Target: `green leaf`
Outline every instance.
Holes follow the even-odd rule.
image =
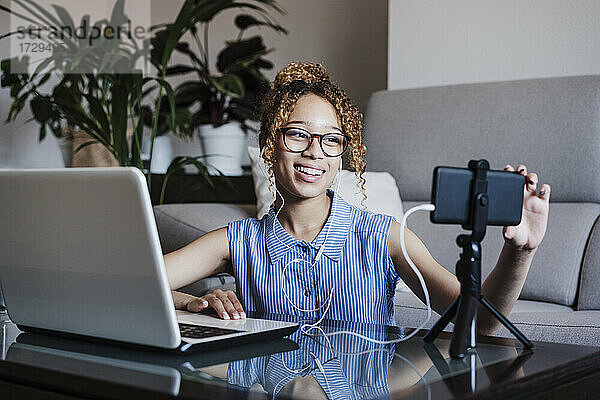
[[[35,86],[36,88],[41,86],[45,84],[49,79],[51,75],[48,73],[44,74],[43,73],[42,77],[39,81]]]
[[[85,48],[80,48],[75,54],[72,61],[71,68],[72,70],[76,70],[80,64],[93,50],[91,47],[83,47]]]
[[[118,0],[115,4],[112,11],[111,20],[112,26],[116,28],[127,22],[127,18],[124,11],[124,7],[125,1],[123,0]]]
[[[74,34],[75,32],[75,28],[74,23],[71,17],[67,11],[62,7],[57,5],[52,5],[52,6],[55,10],[63,25],[60,27],[66,27],[70,28],[72,33]]]
[[[196,102],[204,103],[210,99],[211,93],[210,88],[205,84],[201,82],[197,81],[189,81],[183,83],[176,88],[175,93],[175,100],[177,106],[181,106],[188,107],[192,105]]]
[[[37,18],[43,22],[41,23],[38,21],[34,21],[35,25],[59,26],[60,22],[51,14],[47,12],[44,8],[37,5],[34,1],[28,0],[20,1],[22,0],[13,0],[13,2],[19,5],[33,16]],[[44,17],[37,13],[24,3],[28,3],[37,9]]]
[[[40,97],[35,97],[31,100],[30,105],[31,110],[35,120],[41,123],[45,123],[51,118],[52,110],[52,106],[50,101],[48,97],[44,96],[38,96]]]
[[[192,61],[205,70],[206,68],[203,61],[189,48],[189,44],[186,42],[179,42],[176,47],[176,50],[182,53],[183,54],[188,55],[192,60]]]
[[[191,72],[198,71],[198,69],[190,66],[184,65],[177,65],[167,68],[166,72],[166,76],[170,76],[177,75],[185,74]]]
[[[15,99],[11,104],[9,109],[8,116],[6,122],[13,121],[15,120],[17,116],[23,109],[27,99],[31,92],[28,92],[24,94]]]
[[[59,20],[54,16],[45,10],[45,8],[39,5],[33,0],[13,0],[13,2],[17,3],[31,14],[44,22],[43,24],[39,23],[36,24],[40,25],[53,26],[59,27],[61,24]],[[67,46],[73,48],[76,44],[67,36],[65,36],[64,39]],[[24,4],[25,2],[36,8],[43,16],[43,17]]]
[[[281,7],[278,4],[276,0],[254,0],[256,1],[267,5],[280,14],[284,15],[287,14],[285,10]]]
[[[190,24],[194,24],[193,20],[191,20],[192,13],[194,12],[195,5],[194,1],[186,0],[173,24],[168,26],[166,39],[162,54],[162,58],[160,64],[165,69],[171,56],[171,55],[180,39],[187,30]]]
[[[44,59],[36,68],[32,76],[32,79],[44,70],[48,65],[54,61],[51,57],[47,57],[49,58]]]
[[[10,8],[0,5],[0,10],[7,12],[9,14],[14,15],[22,19],[35,25],[41,25],[39,22],[32,19],[20,13],[15,11],[14,8]],[[19,32],[20,31],[16,31],[5,35],[0,36],[0,38],[5,38],[3,37],[9,36],[15,33]]]
[[[111,115],[112,137],[112,141],[115,151],[115,156],[121,165],[127,165],[126,161],[128,157],[128,149],[126,136],[127,134],[127,121],[128,115],[127,110],[128,106],[127,102],[128,94],[123,84],[119,83],[113,86],[111,93],[112,95],[111,104]]]
[[[253,26],[266,26],[271,28],[277,32],[281,33],[288,34],[288,31],[280,25],[273,23],[269,21],[262,21],[257,19],[253,16],[248,14],[241,14],[236,17],[234,21],[235,25],[242,31],[247,29]]]
[[[38,142],[41,142],[46,136],[47,132],[46,128],[46,124],[44,123],[43,122],[40,126],[38,140]]]
[[[55,89],[52,96],[56,104],[64,115],[70,125],[84,127],[88,134],[92,135],[108,147],[108,138],[105,138],[94,133],[100,130],[100,129],[96,122],[90,118],[81,105],[80,93],[72,87],[67,87],[63,84],[59,84]]]
[[[174,121],[170,121],[171,117],[169,114],[167,117],[167,125],[174,127],[173,133],[178,136],[183,137],[190,137],[194,134],[191,128],[191,113],[188,109],[184,108],[178,108],[176,111],[176,118]]]
[[[170,106],[171,112],[171,121],[175,121],[176,117],[175,95],[172,86],[166,81],[160,78],[145,78],[144,82],[152,80],[156,82],[165,89],[167,98]]]
[[[212,76],[208,78],[210,81],[218,91],[230,97],[235,98],[240,98],[244,96],[245,92],[243,84],[241,80],[235,75],[231,74],[227,74],[219,77]]]
[[[88,103],[89,109],[91,115],[97,122],[102,131],[106,133],[102,136],[105,136],[110,132],[110,125],[106,113],[102,104],[99,99],[89,93],[84,95]]]
[[[256,60],[269,52],[264,45],[261,37],[256,36],[251,38],[243,40],[226,42],[227,46],[218,54],[217,63],[217,67],[220,72],[230,72],[234,70],[234,67],[243,68],[251,64]]]

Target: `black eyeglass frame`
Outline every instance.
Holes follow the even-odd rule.
[[[303,128],[297,127],[283,127],[278,129],[283,136],[283,141],[285,146],[287,150],[293,153],[301,153],[309,149],[312,145],[314,138],[317,137],[322,151],[325,156],[330,157],[338,157],[344,154],[347,149],[351,139],[348,135],[342,132],[332,132],[324,134],[315,134],[310,132]],[[301,130],[307,134],[310,138],[310,139],[306,148],[302,150],[294,150],[290,149],[285,139],[285,133],[292,129]],[[329,135],[339,135],[343,136],[346,140],[342,152],[337,155],[329,155],[325,150],[323,146],[323,138]]]

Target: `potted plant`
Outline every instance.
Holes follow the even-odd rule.
[[[159,87],[158,99],[151,104],[162,110],[168,109],[169,117],[164,121],[173,132],[182,132],[176,125],[177,116],[174,90],[165,79],[166,67],[176,44],[185,32],[186,21],[181,18],[169,25],[170,29],[160,50],[160,57],[151,60],[160,73],[159,77],[144,77],[135,67],[138,60],[150,54],[150,40],[145,40],[141,46],[124,36],[116,40],[98,39],[92,47],[72,34],[75,30],[73,20],[64,8],[54,4],[55,15],[32,0],[14,0],[25,9],[22,13],[0,5],[0,10],[13,14],[36,26],[72,28],[61,36],[47,34],[39,37],[54,49],[37,67],[33,73],[28,72],[29,57],[25,57],[2,60],[1,86],[10,88],[12,101],[7,120],[13,121],[28,101],[34,118],[39,124],[39,140],[43,140],[49,130],[57,137],[68,136],[72,129],[85,132],[90,138],[74,150],[78,152],[88,146],[99,143],[111,153],[118,165],[132,165],[144,169],[140,155],[144,124],[152,108],[141,104],[147,94]],[[104,19],[93,24],[101,29],[109,25],[116,28],[128,20],[124,13],[124,0],[118,0],[114,6],[110,20]],[[151,119],[151,131],[150,155],[159,128],[163,129],[157,112]],[[90,26],[89,16],[83,16],[79,26]],[[151,157],[148,161],[148,183],[150,187]],[[0,35],[2,39],[20,32],[10,32]],[[51,73],[58,77],[58,82],[50,80]]]
[[[183,39],[176,43],[175,50],[187,56],[189,63],[170,66],[164,71],[165,77],[184,74],[195,74],[194,78],[184,82],[175,90],[177,106],[191,110],[189,128],[197,131],[202,140],[207,163],[213,167],[213,173],[219,171],[227,175],[241,175],[241,160],[246,143],[246,132],[254,129],[248,122],[257,120],[255,110],[259,97],[268,87],[268,80],[262,71],[273,67],[272,63],[262,57],[273,50],[266,48],[260,36],[245,37],[246,30],[252,27],[265,27],[287,35],[287,31],[283,27],[273,22],[270,13],[285,13],[275,0],[238,1],[232,0],[186,0],[178,17],[187,20],[186,29],[190,34],[194,42],[193,46]],[[210,23],[219,13],[231,9],[238,9],[243,12],[235,17],[234,22],[237,31],[235,39],[225,42],[225,47],[218,54],[215,67],[212,67],[208,48]],[[172,28],[168,25],[161,28],[153,39],[153,51],[161,48],[161,42],[165,42]],[[154,61],[159,55],[158,50],[153,56]]]
[[[118,165],[133,165],[141,167],[140,151],[141,124],[133,118],[132,109],[141,103],[143,87],[151,81],[157,81],[168,90],[169,84],[156,78],[143,78],[142,73],[135,67],[138,60],[149,53],[148,40],[142,48],[133,40],[126,37],[110,40],[101,37],[91,44],[75,35],[75,24],[66,9],[54,4],[55,15],[31,0],[15,0],[15,4],[21,4],[27,15],[2,6],[0,8],[37,26],[53,27],[63,35],[53,35],[50,29],[37,37],[53,49],[37,66],[33,73],[29,72],[29,56],[2,60],[2,87],[10,88],[13,101],[6,121],[14,121],[28,101],[34,118],[39,124],[39,141],[43,140],[49,130],[57,137],[70,136],[70,132],[84,132],[88,138],[73,150],[77,152],[93,144],[100,144],[110,152]],[[124,13],[124,0],[120,0],[115,3],[110,20],[105,19],[90,25],[89,16],[83,16],[79,26],[94,26],[102,29],[107,26],[120,26],[127,18]],[[4,33],[0,38],[5,38],[21,32]],[[50,80],[51,75],[55,76],[55,80]]]

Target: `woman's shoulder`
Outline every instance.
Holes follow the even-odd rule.
[[[268,218],[268,214],[259,219],[255,217],[250,217],[232,221],[228,225],[228,230],[230,239],[244,241],[246,241],[260,234],[263,234],[264,227],[266,223],[266,219]]]
[[[358,233],[361,232],[377,232],[386,234],[389,232],[389,228],[392,222],[395,221],[394,217],[384,214],[373,212],[365,209],[361,209],[350,204],[351,212],[351,230]]]

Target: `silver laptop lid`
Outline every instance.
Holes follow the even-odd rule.
[[[3,203],[0,209],[0,281],[11,320],[19,325],[48,329],[168,348],[176,348],[180,343],[180,336],[145,178],[138,168],[70,168],[39,170],[0,170],[0,197]]]

